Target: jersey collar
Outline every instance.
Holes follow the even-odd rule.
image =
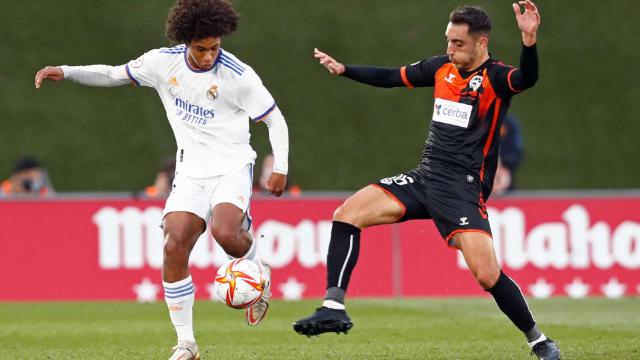
[[[210,70],[202,70],[192,67],[188,60],[188,47],[185,47],[184,53],[184,60],[187,67],[190,71],[197,73],[202,73],[207,72],[213,70],[218,63],[222,54],[223,50],[222,48],[219,48],[219,50],[216,58]]]

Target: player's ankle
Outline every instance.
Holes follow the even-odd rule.
[[[541,334],[538,339],[528,342],[529,347],[532,348],[537,344],[546,340],[547,340],[547,337],[543,334]]]
[[[341,303],[337,301],[329,299],[327,299],[323,301],[322,306],[330,309],[339,310],[345,310],[345,306],[344,303]]]

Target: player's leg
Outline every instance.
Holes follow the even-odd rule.
[[[163,212],[163,229],[165,238],[163,272],[163,282],[165,297],[171,320],[176,330],[178,341],[171,359],[198,359],[199,355],[193,332],[193,305],[195,297],[195,291],[188,267],[189,256],[199,237],[204,231],[206,227],[205,220],[208,216],[210,209],[206,187],[207,181],[200,180],[178,175],[174,180],[171,193],[168,198]]]
[[[265,280],[263,296],[260,300],[245,310],[245,317],[248,325],[254,326],[259,324],[265,316],[269,307],[270,289],[270,268],[261,261],[257,249],[257,243],[249,231],[251,226],[251,218],[249,214],[249,202],[251,194],[252,180],[252,166],[248,165],[237,173],[225,176],[216,187],[213,196],[213,208],[211,229],[212,235],[229,256],[237,258],[244,258],[255,262],[261,269]]]
[[[205,228],[205,223],[203,219],[192,213],[183,211],[169,212],[163,219],[163,228],[165,236],[163,271],[163,283],[166,301],[169,311],[171,320],[176,330],[178,341],[171,359],[199,359],[198,347],[195,342],[192,319],[192,312],[195,295],[193,283],[188,268],[188,261],[190,253],[198,238]]]
[[[330,308],[343,310],[345,294],[348,287],[351,275],[356,265],[359,254],[361,230],[374,225],[395,223],[405,214],[405,206],[397,200],[395,196],[376,185],[369,185],[350,197],[334,212],[332,229],[327,257],[327,293],[323,305]]]
[[[461,249],[465,260],[470,270],[480,285],[493,296],[498,306],[502,311],[525,335],[529,344],[533,351],[539,358],[550,359],[560,359],[560,353],[556,344],[541,333],[534,320],[527,303],[518,285],[501,270],[498,264],[494,250],[492,239],[487,233],[474,231],[457,232],[453,237],[453,245]]]
[[[360,230],[370,226],[399,222],[404,217],[408,208],[406,203],[412,203],[410,197],[403,198],[404,202],[399,200],[391,191],[378,185],[369,185],[346,200],[334,213],[332,229],[327,258],[327,293],[322,307],[309,317],[296,321],[293,326],[295,331],[306,336],[317,335],[326,332],[347,332],[353,325],[345,310],[344,301],[350,278],[358,259],[360,244]],[[399,188],[394,188],[398,193],[402,193]]]
[[[248,325],[253,326],[257,325],[262,321],[266,314],[269,306],[270,290],[270,269],[261,260],[257,252],[257,244],[248,230],[248,226],[243,227],[243,223],[248,224],[247,215],[235,205],[228,203],[222,203],[215,206],[213,212],[213,221],[211,229],[213,236],[216,240],[229,256],[236,258],[245,258],[254,262],[259,266],[263,274],[265,280],[263,296],[260,300],[245,310],[245,318]]]
[[[219,203],[213,207],[212,216],[211,231],[214,238],[226,253],[230,256],[236,258],[240,258],[247,255],[253,244],[252,236],[246,230],[242,228],[242,224],[245,217],[244,211],[234,204],[228,203]]]

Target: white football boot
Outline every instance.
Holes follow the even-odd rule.
[[[271,271],[269,266],[260,262],[259,265],[262,270],[263,275],[264,279],[264,289],[262,297],[255,303],[249,307],[245,309],[245,315],[246,321],[249,326],[255,326],[259,324],[265,317],[269,307],[269,300],[271,296],[270,285]]]
[[[168,360],[200,360],[200,356],[198,347],[195,342],[186,341],[182,341],[177,344],[179,345],[174,346],[172,350],[174,354]]]

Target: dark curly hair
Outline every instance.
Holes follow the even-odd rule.
[[[225,0],[177,0],[173,7],[170,9],[166,23],[166,37],[172,41],[179,43],[187,43],[211,37],[220,37],[225,36],[233,32],[237,29],[239,17],[230,2]]]

